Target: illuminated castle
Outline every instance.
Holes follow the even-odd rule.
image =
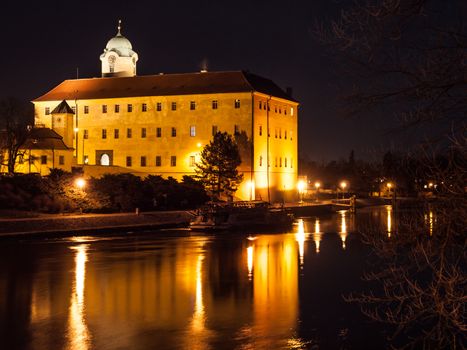
[[[138,57],[129,40],[122,35],[120,22],[117,35],[109,40],[100,58],[102,66],[102,78],[66,80],[33,101],[35,108],[35,128],[50,128],[60,135],[70,152],[60,164],[53,159],[46,159],[37,172],[46,173],[50,167],[60,167],[68,171],[73,166],[82,167],[86,176],[99,176],[105,173],[129,172],[139,175],[155,174],[179,179],[184,175],[193,175],[202,147],[208,143],[216,132],[225,131],[245,140],[242,155],[242,164],[238,170],[244,174],[244,180],[235,196],[240,199],[260,199],[273,201],[288,198],[296,194],[297,166],[297,135],[298,103],[270,80],[244,71],[210,72],[204,71],[195,73],[136,76],[136,65]]]

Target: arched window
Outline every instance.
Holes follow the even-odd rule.
[[[108,154],[105,153],[101,155],[100,161],[100,165],[105,166],[109,166],[110,164],[110,159]]]

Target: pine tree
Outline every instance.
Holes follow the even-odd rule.
[[[210,195],[214,199],[219,199],[223,195],[230,199],[243,179],[243,175],[238,173],[237,167],[241,164],[241,159],[238,147],[231,135],[225,132],[219,132],[214,135],[213,141],[206,145],[201,153],[201,160],[196,166],[197,177],[203,184]]]

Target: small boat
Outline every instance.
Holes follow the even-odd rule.
[[[271,208],[267,202],[261,201],[240,201],[242,202],[222,203],[209,203],[200,209],[194,219],[190,223],[190,229],[194,231],[211,231],[234,230],[248,229],[257,230],[280,230],[290,228],[293,222],[293,216],[290,211],[283,208]]]

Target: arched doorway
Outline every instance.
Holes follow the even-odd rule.
[[[105,153],[101,155],[100,160],[100,165],[105,166],[109,166],[110,164],[110,158],[108,154],[106,153]]]

